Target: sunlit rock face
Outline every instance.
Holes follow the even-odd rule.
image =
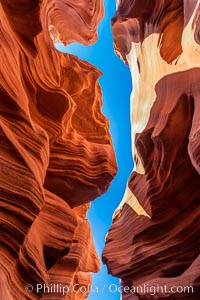
[[[101,74],[96,68],[72,55],[59,53],[54,47],[54,42],[60,41],[65,44],[76,41],[86,45],[95,42],[97,38],[96,28],[103,15],[102,0],[69,1],[65,0],[23,1],[18,0],[6,1],[2,0],[0,6],[1,23],[0,30],[1,45],[0,50],[1,71],[0,132],[1,141],[0,152],[1,161],[0,166],[1,231],[0,266],[0,300],[31,299],[86,299],[89,289],[79,291],[79,286],[84,287],[91,283],[91,272],[97,272],[99,268],[99,259],[95,250],[89,222],[86,217],[90,202],[107,190],[117,170],[108,121],[101,113],[102,97],[98,79]],[[36,290],[36,284],[51,286],[59,284],[58,288],[50,291],[39,286]],[[60,286],[77,284],[74,290],[61,290]]]
[[[121,278],[122,286],[134,287],[141,286],[134,295],[134,289],[124,290],[122,299],[185,299],[194,300],[199,298],[200,274],[200,217],[200,118],[200,108],[199,104],[200,90],[200,42],[199,37],[200,1],[163,0],[165,1],[121,0],[118,4],[118,9],[112,20],[112,28],[116,54],[124,60],[129,66],[132,74],[133,90],[131,96],[132,151],[135,167],[129,178],[125,194],[122,202],[115,212],[113,218],[113,224],[109,230],[103,255],[103,259],[112,275]],[[184,286],[192,286],[188,293],[183,291]],[[156,292],[150,291],[151,286],[157,286]],[[163,290],[166,285],[167,291]]]

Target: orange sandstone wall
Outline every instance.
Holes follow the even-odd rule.
[[[133,89],[130,102],[131,108],[132,150],[135,167],[130,176],[124,196],[121,203],[114,213],[112,225],[107,236],[105,248],[103,252],[103,259],[112,275],[121,278],[122,286],[167,286],[167,292],[157,289],[157,294],[153,295],[143,289],[137,293],[123,292],[122,300],[153,299],[185,299],[192,300],[199,299],[200,293],[200,149],[200,42],[199,34],[200,30],[200,0],[159,0],[155,1],[147,0],[117,0],[118,9],[112,20],[112,28],[116,54],[128,64],[132,73]],[[172,293],[170,289],[175,286],[193,286],[193,293],[176,292]]]
[[[77,283],[83,286],[91,282],[91,272],[99,271],[99,259],[95,250],[90,225],[86,217],[90,202],[107,190],[117,170],[108,121],[101,113],[102,100],[101,89],[98,82],[101,72],[87,62],[83,61],[72,55],[59,53],[54,47],[54,42],[60,41],[66,45],[74,41],[88,45],[97,40],[97,24],[103,16],[102,0],[86,0],[82,1],[34,0],[17,0],[7,1],[2,0],[0,6],[0,55],[1,67],[0,74],[1,82],[0,93],[1,97],[0,106],[0,194],[1,208],[0,217],[1,237],[0,260],[0,300],[31,299],[85,299],[87,293],[48,294],[35,292],[36,283],[49,285],[55,283],[70,285]],[[35,289],[29,294],[24,288],[29,282]]]

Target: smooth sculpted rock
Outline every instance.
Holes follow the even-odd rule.
[[[99,271],[99,259],[95,250],[90,226],[86,216],[90,202],[107,190],[116,172],[116,162],[109,130],[109,121],[101,114],[102,98],[101,89],[98,82],[101,72],[87,62],[83,61],[72,55],[59,53],[54,47],[54,42],[62,41],[65,45],[75,41],[88,45],[97,40],[97,25],[103,14],[102,0],[67,1],[50,0],[38,1],[29,0],[25,1],[16,0],[8,1],[2,0],[0,6],[0,39],[1,43],[0,52],[1,69],[0,108],[0,199],[1,203],[0,222],[1,237],[0,260],[0,300],[49,299],[85,299],[88,294],[88,289],[84,293],[78,289],[91,283],[91,272]],[[76,283],[76,289],[70,289]],[[69,286],[64,291],[62,286]]]
[[[121,285],[131,287],[123,291],[122,300],[146,299],[183,299],[194,300],[199,299],[200,291],[200,202],[200,88],[200,41],[199,37],[200,27],[200,1],[194,0],[134,1],[122,0],[117,2],[119,8],[112,20],[112,28],[116,54],[124,60],[129,66],[132,74],[133,90],[131,96],[132,151],[135,167],[129,178],[123,200],[115,212],[113,218],[113,223],[108,233],[105,248],[103,252],[103,260],[112,275],[121,278]]]

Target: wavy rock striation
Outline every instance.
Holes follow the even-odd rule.
[[[192,300],[199,299],[200,287],[200,203],[200,113],[199,100],[200,90],[199,86],[200,74],[200,44],[199,37],[200,1],[167,0],[161,1],[138,1],[120,0],[118,4],[118,9],[112,20],[112,27],[116,53],[129,65],[132,74],[133,86],[131,101],[132,149],[135,165],[128,182],[126,191],[122,202],[115,212],[112,225],[107,236],[105,248],[103,252],[103,260],[112,275],[121,278],[121,285],[131,287],[123,292],[122,299],[171,299],[185,299]],[[151,286],[156,287],[156,292],[150,291]],[[134,291],[133,286],[143,286]],[[188,293],[187,286],[192,287]],[[165,285],[168,290],[163,290]]]
[[[103,14],[102,0],[90,0],[78,1],[64,0],[22,1],[18,0],[6,1],[2,0],[0,6],[0,35],[1,45],[0,50],[1,68],[0,135],[1,139],[0,158],[0,177],[1,221],[0,300],[43,299],[85,299],[88,294],[88,288],[84,293],[79,291],[79,286],[87,287],[91,280],[90,272],[97,272],[99,268],[99,259],[96,253],[89,223],[86,217],[90,202],[107,190],[117,168],[107,119],[101,114],[102,97],[98,79],[101,74],[96,68],[72,55],[59,53],[54,47],[54,42],[60,41],[65,44],[75,41],[88,45],[97,40],[96,27]],[[58,284],[62,286],[76,284],[77,291],[68,290],[64,295],[58,288],[55,293],[41,288],[36,289],[37,284],[51,286]],[[28,283],[32,286],[25,287]],[[25,290],[29,289],[32,293]]]

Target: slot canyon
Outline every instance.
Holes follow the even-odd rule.
[[[1,61],[0,74],[0,204],[0,231],[1,235],[0,258],[0,300],[30,300],[47,299],[83,300],[89,297],[89,290],[70,289],[67,293],[47,293],[43,290],[32,288],[38,285],[54,286],[58,283],[64,286],[86,287],[92,284],[92,273],[99,272],[101,259],[112,276],[120,279],[120,285],[128,288],[121,291],[121,300],[198,300],[200,295],[200,99],[200,0],[116,0],[116,14],[110,19],[115,53],[130,69],[133,89],[130,96],[130,115],[132,152],[134,167],[129,177],[122,201],[113,213],[112,223],[105,240],[105,244],[101,258],[97,253],[93,239],[95,232],[91,227],[87,215],[91,202],[107,192],[117,172],[117,161],[108,119],[102,112],[103,94],[99,79],[103,74],[97,67],[73,54],[62,53],[55,48],[55,43],[66,45],[76,42],[88,46],[98,41],[98,25],[104,16],[104,2],[100,0],[0,0],[0,57]],[[167,290],[157,289],[155,293],[140,289],[133,293],[130,288],[144,286],[149,287],[156,286],[167,287]],[[174,287],[192,287],[192,294],[177,290],[172,293]]]

